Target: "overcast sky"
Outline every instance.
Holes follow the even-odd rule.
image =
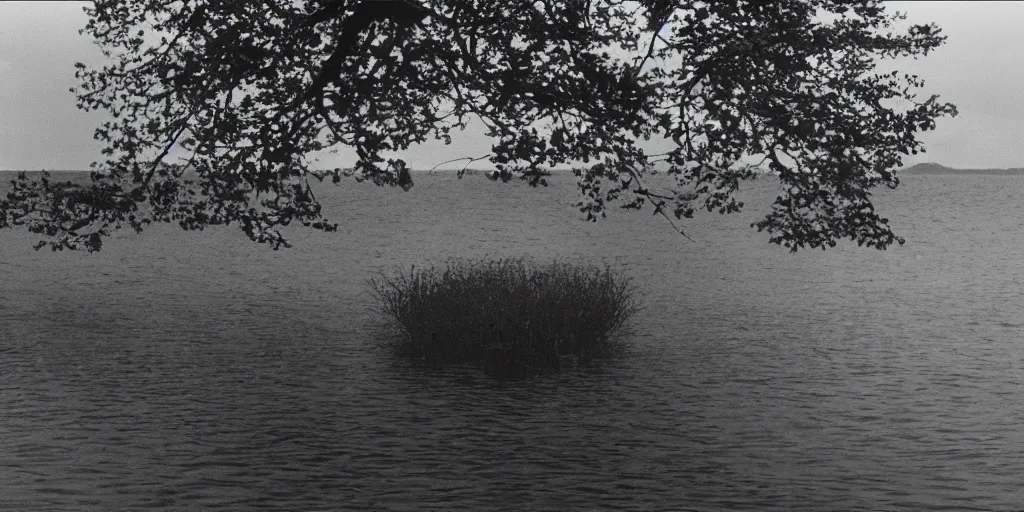
[[[949,37],[948,43],[924,60],[902,62],[900,68],[920,75],[928,81],[924,94],[936,93],[958,105],[960,117],[940,119],[937,130],[923,135],[929,153],[908,159],[907,164],[931,161],[958,168],[1024,167],[1024,30],[1024,2],[920,2],[889,2],[890,7],[908,13],[908,22],[937,22]],[[88,38],[77,34],[87,19],[80,9],[84,2],[4,2],[0,2],[0,169],[84,169],[99,156],[99,146],[91,138],[101,114],[78,111],[69,88],[75,85],[73,66],[74,62],[101,63],[103,58]],[[453,157],[485,155],[489,149],[488,140],[477,133],[460,135],[448,148],[439,143],[411,150],[402,156],[415,168],[431,167]],[[344,153],[334,160],[324,160],[323,167],[348,166],[352,156]]]

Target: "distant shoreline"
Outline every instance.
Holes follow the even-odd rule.
[[[969,175],[1024,176],[1024,168],[992,168],[966,169],[954,168],[932,163],[922,163],[895,171],[900,175]],[[22,172],[33,174],[48,172],[57,174],[84,173],[91,172],[87,169],[62,169],[58,170],[48,169],[38,169],[34,170],[0,170],[0,176],[13,176]],[[413,173],[452,173],[459,172],[459,169],[413,169]],[[475,175],[493,171],[493,169],[478,169],[474,168],[463,171],[467,175]],[[571,173],[571,169],[549,169],[544,172],[548,175],[566,173]]]
[[[905,170],[897,171],[901,175],[982,175],[1015,176],[1019,175],[1024,176],[1024,169],[952,169],[943,171],[913,171]]]
[[[953,168],[933,163],[921,163],[898,171],[899,174],[908,175],[1024,175],[1024,168],[1010,168],[962,169]]]

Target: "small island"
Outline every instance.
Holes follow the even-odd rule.
[[[974,169],[961,169],[949,167],[935,163],[921,163],[898,171],[904,175],[943,175],[958,174],[981,175],[1024,175],[1024,168],[1010,168],[1002,169],[996,168]]]

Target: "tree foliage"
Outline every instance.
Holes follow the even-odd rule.
[[[469,122],[483,122],[493,143],[488,157],[503,181],[519,177],[541,185],[545,168],[573,167],[582,192],[579,207],[591,220],[604,215],[610,204],[636,209],[648,207],[672,220],[691,218],[697,210],[736,212],[744,205],[733,196],[740,182],[766,171],[780,180],[780,193],[767,216],[752,226],[771,233],[771,241],[791,248],[832,246],[843,237],[880,249],[901,241],[870,203],[873,186],[895,187],[902,156],[924,150],[916,134],[934,128],[936,118],[957,113],[954,105],[916,97],[923,80],[913,75],[877,71],[880,59],[926,55],[945,40],[934,24],[897,30],[902,14],[889,12],[880,1],[801,0],[704,2],[686,0],[270,0],[263,1],[94,0],[84,32],[94,38],[109,60],[99,69],[76,64],[78,108],[110,113],[94,135],[105,147],[86,185],[20,177],[0,206],[0,227],[24,226],[47,237],[52,248],[100,249],[102,237],[119,228],[141,229],[151,222],[175,222],[187,230],[236,223],[255,241],[288,246],[277,228],[294,222],[330,232],[338,227],[323,216],[309,179],[368,180],[379,185],[412,186],[401,151],[432,138],[446,142]],[[351,169],[317,170],[310,154],[340,147],[353,148],[359,159]],[[648,188],[644,176],[655,165],[663,166],[680,187],[694,187],[696,195],[664,194]],[[669,150],[650,155],[642,145],[660,140]],[[173,147],[188,156],[168,162]]]

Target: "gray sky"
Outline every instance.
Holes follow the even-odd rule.
[[[1024,2],[919,2],[889,2],[890,7],[908,13],[908,22],[937,22],[950,38],[942,48],[923,60],[899,62],[898,68],[920,75],[928,81],[924,94],[936,93],[959,106],[960,117],[941,119],[937,130],[923,135],[929,153],[908,158],[907,164],[930,161],[961,168],[1024,167],[1024,33],[1019,29],[1024,19]],[[73,65],[78,60],[92,65],[104,62],[102,56],[89,39],[76,33],[86,21],[81,2],[0,2],[0,169],[84,169],[99,156],[100,146],[92,140],[92,133],[102,114],[82,112],[75,107],[75,98],[67,89],[75,85]],[[437,143],[412,149],[402,156],[415,168],[431,167],[454,157],[486,155],[490,146],[486,138],[475,132],[456,137],[452,147]],[[323,160],[323,166],[348,166],[352,155],[345,153]]]

